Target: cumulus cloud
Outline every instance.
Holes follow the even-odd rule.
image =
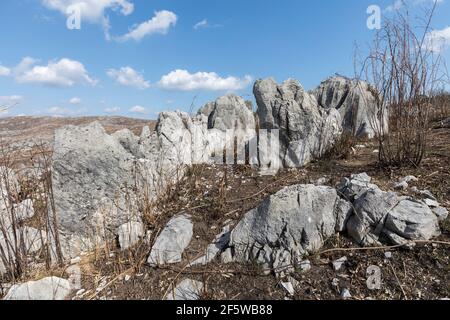
[[[69,15],[69,8],[76,6],[80,10],[81,14],[81,19],[89,22],[96,23],[103,23],[106,18],[105,13],[106,10],[111,9],[124,15],[130,15],[134,10],[134,4],[126,0],[82,0],[84,1],[76,0],[42,0],[42,2],[47,8],[59,11],[65,15]]]
[[[10,75],[10,69],[1,65],[0,66],[0,76],[6,76]]]
[[[7,109],[23,101],[23,97],[19,95],[11,95],[9,96],[0,96],[0,111],[5,112],[7,111]]]
[[[144,79],[143,75],[139,73],[132,68],[128,66],[127,67],[123,67],[118,70],[114,69],[110,69],[107,71],[107,75],[122,85],[125,86],[135,87],[141,89],[146,89],[150,87],[150,83]]]
[[[13,74],[17,82],[22,83],[29,83],[49,86],[70,87],[79,84],[84,84],[94,86],[98,82],[90,77],[83,64],[77,61],[64,58],[58,61],[51,61],[46,65],[35,65],[38,61],[29,57],[25,57],[13,71]]]
[[[70,99],[69,102],[71,104],[77,105],[81,103],[81,99],[77,97],[74,97]]]
[[[441,30],[434,30],[427,34],[425,41],[425,44],[428,49],[433,52],[438,53],[442,52],[450,46],[450,27],[447,27]]]
[[[128,111],[132,113],[144,114],[148,111],[143,107],[138,105],[133,107]]]
[[[185,70],[175,70],[166,75],[163,76],[159,82],[159,86],[165,89],[188,91],[199,90],[223,91],[232,90],[238,90],[243,89],[251,83],[252,77],[247,75],[242,79],[231,76],[224,78],[220,77],[216,72],[199,72],[192,74]]]
[[[138,25],[133,27],[128,33],[115,39],[121,41],[125,41],[132,40],[139,41],[143,39],[144,37],[155,34],[167,34],[170,28],[176,25],[177,19],[177,15],[171,11],[164,10],[155,12],[155,16],[149,20]]]

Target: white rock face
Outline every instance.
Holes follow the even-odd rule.
[[[335,204],[339,200],[335,189],[329,187],[309,185],[296,185],[284,189],[264,201],[259,207],[248,212],[231,233],[230,246],[234,248],[235,259],[240,262],[251,261],[256,261],[268,267],[276,269],[294,265],[297,261],[301,261],[301,257],[306,254],[315,252],[321,248],[325,240],[335,233]]]
[[[379,110],[374,96],[366,82],[353,80],[339,76],[335,76],[324,81],[313,92],[319,103],[319,105],[326,109],[334,109],[338,110],[341,116],[342,126],[345,130],[359,137],[374,138],[377,132],[381,132],[382,128],[378,116]],[[384,123],[384,128],[387,129],[387,122],[385,118]]]
[[[190,242],[193,234],[193,225],[188,215],[181,215],[171,219],[157,238],[151,250],[150,255],[147,261],[151,266],[156,266],[181,262],[183,252]]]
[[[279,85],[272,79],[257,80],[253,90],[258,106],[257,113],[259,117],[260,124],[260,128],[265,129],[280,129],[280,134],[281,148],[280,159],[285,167],[301,167],[315,158],[319,157],[334,144],[341,134],[342,130],[339,112],[334,109],[328,109],[320,108],[315,97],[306,92],[298,82],[298,81],[290,79]]]
[[[204,289],[204,283],[190,279],[185,279],[169,292],[165,300],[174,300],[189,301],[198,300],[201,294]]]
[[[142,222],[131,221],[126,223],[119,227],[118,231],[119,245],[122,250],[126,250],[135,245],[145,236],[144,230],[144,226]]]
[[[54,277],[49,277],[36,281],[32,281],[17,285],[13,285],[8,292],[4,299],[5,300],[64,300],[70,294],[71,290],[69,281],[65,279]]]
[[[203,107],[199,112],[208,116],[208,129],[216,129],[224,131],[231,129],[255,129],[255,119],[252,110],[247,107],[244,99],[233,94],[228,94],[230,95],[223,96],[217,99],[214,103],[210,103]]]

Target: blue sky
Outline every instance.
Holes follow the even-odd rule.
[[[251,100],[253,80],[272,76],[279,82],[291,77],[298,79],[306,89],[312,89],[327,77],[335,73],[353,75],[353,55],[355,42],[364,48],[375,33],[366,27],[367,7],[374,4],[382,8],[382,16],[390,14],[401,0],[245,0],[79,0],[1,0],[0,5],[0,41],[2,48],[0,52],[0,104],[19,103],[3,115],[59,115],[72,116],[95,115],[122,115],[135,117],[156,118],[158,112],[165,110],[189,110],[194,100],[195,109],[223,94],[233,92]],[[440,0],[433,25],[442,37],[450,38],[450,0]],[[68,5],[84,1],[81,11],[81,30],[69,30],[66,25]],[[417,15],[421,12],[420,8],[433,0],[406,0]],[[443,52],[448,61],[450,54],[448,49]]]

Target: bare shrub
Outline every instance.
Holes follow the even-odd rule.
[[[428,35],[431,30],[431,23],[436,7],[436,2],[431,9],[425,11],[424,20],[411,19],[410,15],[407,9],[400,11],[392,18],[386,18],[381,30],[377,32],[369,55],[364,61],[362,71],[369,83],[373,86],[372,90],[375,97],[379,112],[374,122],[377,134],[379,146],[379,164],[390,166],[419,165],[423,159],[426,149],[430,115],[436,91],[445,80],[444,64],[439,53],[430,49]]]
[[[26,277],[30,270],[31,265],[37,263],[43,263],[48,270],[56,263],[62,265],[62,253],[59,240],[58,227],[55,211],[51,176],[51,151],[45,144],[37,144],[28,149],[17,146],[13,146],[0,142],[0,179],[1,183],[0,198],[0,261],[4,268],[4,274],[11,281]],[[28,206],[25,210],[30,210],[30,216],[23,216],[24,202]],[[28,231],[33,230],[31,238]]]

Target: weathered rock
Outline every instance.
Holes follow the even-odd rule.
[[[369,189],[357,198],[354,203],[354,210],[355,214],[350,218],[347,224],[347,228],[349,235],[355,239],[358,243],[366,245],[376,243],[383,239],[387,239],[396,244],[401,244],[408,240],[428,240],[440,234],[440,232],[437,218],[425,203],[406,197],[400,197],[391,192],[384,192],[378,189]]]
[[[380,111],[376,103],[376,100],[369,86],[366,82],[353,80],[339,76],[335,76],[328,79],[321,83],[313,92],[317,99],[320,106],[326,109],[335,109],[339,111],[342,122],[342,127],[348,132],[360,137],[373,138],[379,132],[385,132],[387,128],[387,121],[383,120],[384,123],[382,127],[379,118]]]
[[[334,271],[338,271],[341,270],[342,267],[347,261],[348,260],[346,256],[344,256],[332,262],[332,264]]]
[[[107,134],[97,121],[84,127],[70,126],[56,130],[53,160],[53,187],[58,223],[63,232],[69,235],[79,235],[81,248],[70,248],[69,241],[63,245],[69,252],[73,251],[77,256],[80,250],[89,249],[89,240],[96,238],[97,233],[102,234],[98,228],[103,224],[109,229],[115,230],[129,219],[128,212],[121,210],[121,206],[115,206],[112,200],[118,198],[118,203],[123,205],[127,186],[133,186],[133,156],[113,137]]]
[[[281,287],[285,290],[288,295],[293,296],[295,294],[295,290],[293,284],[290,282],[281,282]]]
[[[248,108],[244,99],[233,94],[228,95],[218,98],[214,103],[209,103],[199,110],[200,113],[208,116],[208,129],[216,129],[224,131],[231,129],[255,129],[255,119],[252,110]]]
[[[17,285],[13,285],[8,292],[4,299],[5,300],[64,300],[70,294],[71,290],[69,281],[65,279],[54,277],[49,277],[36,281],[32,281]]]
[[[180,215],[171,219],[156,240],[151,250],[150,255],[147,261],[151,266],[156,266],[181,262],[183,252],[190,242],[193,234],[193,225],[188,215]]]
[[[343,289],[342,289],[341,293],[341,297],[344,299],[348,299],[352,298],[350,291],[346,288],[345,288]]]
[[[437,216],[438,220],[439,221],[443,221],[447,219],[449,214],[447,209],[443,207],[437,206],[439,207],[431,208],[434,214]]]
[[[145,236],[144,230],[144,226],[142,222],[134,221],[130,221],[120,226],[117,233],[118,233],[119,245],[122,250],[126,250],[135,245]]]
[[[327,238],[335,233],[335,205],[338,199],[337,193],[333,188],[313,185],[297,185],[295,186],[287,187],[264,201],[259,207],[248,212],[231,233],[230,246],[234,248],[235,259],[240,262],[249,261],[256,261],[270,268],[278,269],[292,267],[304,254],[316,252]]]
[[[337,203],[336,210],[336,229],[335,227],[336,232],[342,232],[346,230],[346,226],[349,219],[353,212],[353,207],[352,203],[348,201],[343,199],[339,199]]]
[[[372,189],[379,189],[377,185],[371,183],[371,177],[366,174],[368,173],[362,173],[358,174],[353,174],[348,178],[343,178],[336,188],[339,195],[348,201],[352,202],[362,194],[366,192],[367,190]]]
[[[315,158],[320,156],[331,147],[339,137],[342,131],[340,115],[335,109],[326,110],[319,107],[315,97],[306,92],[297,81],[292,79],[285,81],[282,85],[278,85],[273,79],[257,80],[254,86],[254,92],[258,107],[257,112],[260,122],[260,128],[265,129],[280,129],[281,151],[280,157],[285,167],[299,167],[303,166]]]
[[[151,133],[148,127],[144,127],[141,136],[137,138],[130,130],[123,130],[109,136],[98,122],[84,127],[66,127],[56,131],[53,173],[53,187],[63,252],[64,256],[68,258],[79,255],[83,251],[87,251],[107,238],[112,238],[120,226],[137,216],[139,219],[139,199],[154,200],[171,185],[183,177],[185,170],[199,157],[205,157],[207,124],[205,116],[192,119],[185,112],[161,112],[155,131]]]
[[[199,299],[204,289],[204,283],[190,279],[185,279],[169,292],[165,300],[173,300],[190,301]]]

